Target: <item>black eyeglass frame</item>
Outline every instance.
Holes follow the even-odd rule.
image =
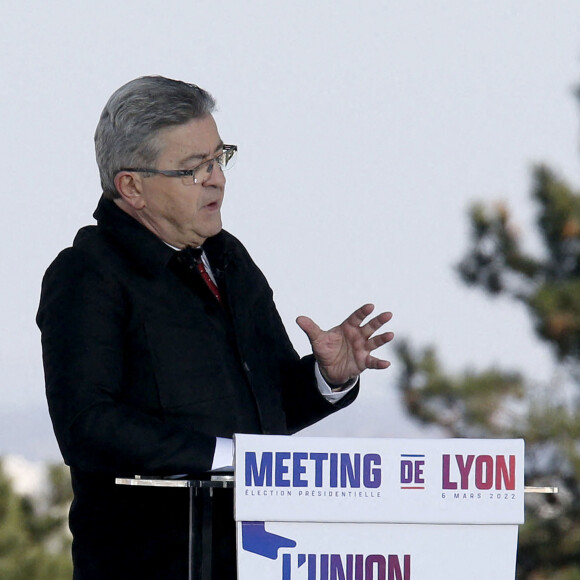
[[[222,147],[222,153],[214,158],[204,161],[192,169],[186,170],[162,170],[150,168],[123,168],[119,170],[119,172],[123,171],[132,172],[158,174],[168,177],[177,177],[181,178],[188,177],[192,177],[195,185],[199,182],[196,179],[195,174],[203,165],[211,164],[211,167],[208,166],[208,174],[210,174],[213,169],[213,163],[217,163],[223,172],[223,170],[227,169],[228,164],[239,148],[235,145],[224,144]],[[219,159],[225,156],[225,162],[221,163]]]

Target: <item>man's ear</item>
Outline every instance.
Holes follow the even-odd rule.
[[[134,209],[139,210],[145,207],[145,202],[142,196],[142,175],[134,172],[122,171],[115,176],[114,181],[116,188],[122,199]]]

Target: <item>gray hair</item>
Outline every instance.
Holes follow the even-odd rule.
[[[157,137],[164,128],[183,124],[193,119],[197,119],[213,112],[216,105],[214,98],[206,91],[195,85],[159,76],[147,76],[130,81],[112,94],[102,113],[95,134],[95,149],[104,197],[113,199],[121,197],[114,184],[115,175],[124,167],[146,167],[154,164],[161,151],[161,146]]]

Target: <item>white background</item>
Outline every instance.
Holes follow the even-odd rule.
[[[520,368],[539,381],[554,377],[550,356],[534,339],[524,310],[503,300],[492,301],[463,287],[452,269],[468,243],[466,211],[473,200],[507,200],[524,229],[534,220],[529,198],[531,164],[544,159],[574,183],[578,183],[578,107],[572,92],[579,79],[580,9],[576,0],[404,1],[385,0],[203,1],[21,1],[1,0],[0,53],[3,81],[0,86],[2,207],[0,222],[2,332],[0,336],[0,453],[22,453],[31,458],[58,458],[45,409],[39,335],[34,322],[42,273],[58,252],[69,244],[78,228],[90,222],[100,192],[91,136],[109,94],[128,80],[146,74],[160,74],[197,83],[214,94],[220,107],[217,119],[223,140],[240,145],[239,161],[228,177],[224,216],[225,227],[242,239],[271,282],[281,314],[300,353],[307,353],[310,347],[293,319],[304,313],[329,328],[367,300],[394,312],[391,329],[418,345],[435,344],[448,370],[495,365]],[[310,433],[346,436],[413,436],[420,433],[401,413],[395,386],[398,364],[385,372],[367,373],[358,403],[313,429]],[[384,357],[393,357],[393,347],[384,347]]]

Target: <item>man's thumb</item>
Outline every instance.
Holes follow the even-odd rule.
[[[321,332],[321,330],[317,324],[313,320],[308,317],[304,316],[299,316],[296,320],[296,322],[301,329],[306,333],[310,341],[313,342]]]

